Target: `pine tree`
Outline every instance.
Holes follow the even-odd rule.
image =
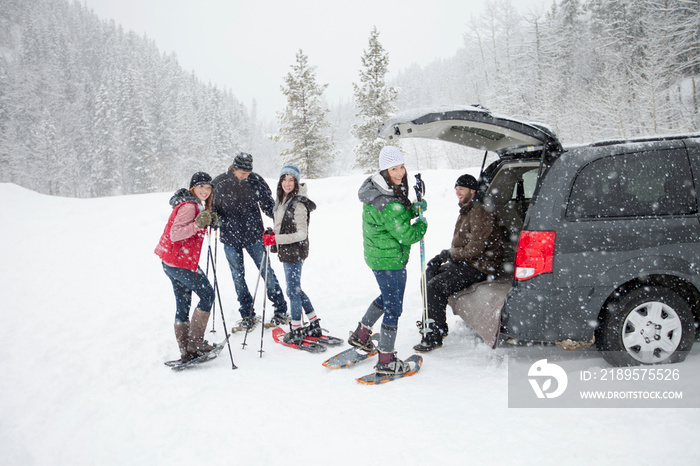
[[[386,86],[385,79],[388,68],[389,59],[388,54],[378,40],[379,34],[375,26],[370,34],[369,45],[362,57],[362,68],[360,72],[361,85],[353,84],[355,104],[358,110],[356,116],[360,119],[361,123],[353,125],[352,134],[361,141],[354,148],[356,159],[355,166],[369,173],[377,169],[379,153],[386,143],[377,136],[378,127],[395,112],[394,102],[398,94],[397,89]]]
[[[292,70],[285,78],[285,85],[281,86],[281,90],[287,98],[287,105],[284,111],[279,114],[279,120],[281,125],[280,134],[283,140],[292,146],[281,153],[284,162],[292,162],[298,165],[301,171],[309,178],[316,178],[322,176],[335,156],[335,149],[331,138],[327,135],[327,131],[330,126],[326,118],[327,109],[322,104],[322,94],[328,84],[319,85],[316,83],[315,68],[308,65],[308,57],[300,49],[296,55],[296,63],[292,66]]]
[[[94,155],[91,167],[92,171],[90,178],[90,182],[94,195],[101,196],[119,195],[124,180],[120,179],[121,172],[117,169],[118,163],[120,140],[115,134],[114,129],[117,125],[113,102],[106,86],[102,85],[99,90],[96,99],[94,120]]]

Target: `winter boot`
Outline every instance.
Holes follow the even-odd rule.
[[[303,326],[293,327],[290,324],[290,332],[286,333],[283,337],[284,342],[298,345],[302,345],[305,335],[306,337],[306,330]]]
[[[187,352],[196,357],[202,356],[215,348],[211,345],[203,338],[210,315],[210,312],[205,312],[199,309],[195,309],[191,320],[189,336],[189,343],[187,347]]]
[[[414,350],[420,352],[429,352],[435,349],[442,347],[443,333],[435,324],[430,324],[429,327],[430,331],[422,335],[421,342],[413,347]]]
[[[319,338],[323,336],[321,327],[320,326],[320,319],[317,318],[310,322],[309,326],[306,328],[306,332],[308,336],[316,338]]]
[[[272,318],[271,317],[270,323],[275,326],[284,325],[290,323],[291,319],[290,316],[283,311],[284,312],[275,312]]]
[[[187,351],[189,340],[190,322],[184,322],[176,321],[174,324],[174,330],[180,353],[181,357],[181,362],[187,362],[192,359],[191,355]]]
[[[348,342],[350,345],[367,352],[371,352],[375,350],[375,346],[371,338],[371,328],[365,325],[360,322],[358,326],[354,332],[350,332]]]
[[[375,372],[380,375],[401,375],[411,371],[410,364],[409,364],[397,358],[396,352],[389,353],[379,352],[379,360],[375,368]]]
[[[239,324],[244,330],[248,332],[252,330],[256,325],[258,321],[257,316],[253,313],[251,313],[251,314],[247,316],[242,318],[239,322]]]

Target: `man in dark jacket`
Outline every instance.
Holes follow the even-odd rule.
[[[442,341],[449,331],[446,321],[446,309],[448,298],[451,294],[467,288],[473,284],[487,279],[488,275],[494,275],[499,271],[502,260],[502,230],[499,225],[496,214],[488,211],[482,204],[474,199],[478,186],[476,179],[470,175],[466,174],[459,177],[455,185],[455,191],[459,201],[460,211],[455,227],[451,248],[444,250],[428,262],[426,271],[429,332],[423,334],[421,343],[413,347],[416,351],[427,352],[442,346]]]
[[[260,271],[263,264],[265,249],[262,239],[264,228],[260,210],[272,218],[274,202],[270,188],[261,176],[253,172],[253,157],[246,153],[239,153],[227,171],[214,179],[213,207],[220,222],[221,240],[224,245],[224,251],[230,267],[240,307],[239,311],[242,317],[241,326],[249,330],[256,324],[253,306],[253,300],[245,280],[243,248],[247,251]],[[274,307],[274,315],[271,322],[277,325],[288,322],[286,301],[273,270],[269,266],[262,271],[261,280],[267,278],[267,294]]]

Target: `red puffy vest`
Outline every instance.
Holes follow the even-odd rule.
[[[170,232],[178,211],[187,202],[183,202],[174,207],[158,244],[154,252],[167,264],[186,269],[196,271],[198,266],[205,230],[200,230],[194,235],[182,241],[173,242],[170,237]]]

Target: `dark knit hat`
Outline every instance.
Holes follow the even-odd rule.
[[[210,175],[205,172],[196,172],[192,177],[190,183],[190,189],[196,186],[206,184],[212,185],[212,179]]]
[[[253,172],[253,159],[252,155],[248,154],[249,153],[240,152],[234,159],[232,166],[237,169],[248,172]]]
[[[468,174],[464,174],[459,177],[455,183],[455,187],[462,187],[474,190],[478,190],[478,185],[477,181],[473,176]]]

